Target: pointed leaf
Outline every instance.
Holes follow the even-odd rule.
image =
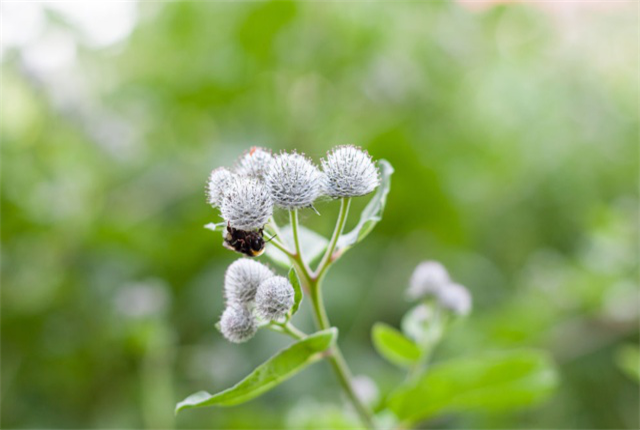
[[[203,391],[198,392],[188,397],[176,406],[176,413],[184,409],[211,406],[230,406],[239,404],[255,398],[293,376],[310,364],[322,358],[322,352],[328,349],[335,341],[337,337],[337,328],[332,328],[318,332],[303,339],[282,350],[258,367],[254,371],[233,387],[213,395]]]
[[[302,254],[308,262],[310,262],[322,255],[328,244],[328,240],[319,234],[301,225],[298,228]],[[275,263],[286,268],[290,267],[290,262],[287,255],[274,246],[267,244],[266,250],[265,254]],[[290,224],[281,228],[279,239],[287,245],[289,249],[293,249],[293,234]]]
[[[387,160],[380,160],[379,165],[381,177],[381,181],[376,193],[362,212],[358,224],[351,231],[340,236],[338,240],[337,250],[343,252],[358,242],[364,239],[373,229],[377,223],[381,220],[386,202],[387,196],[390,190],[391,180],[391,176],[395,170]]]
[[[289,271],[288,276],[294,290],[294,303],[289,313],[289,318],[294,315],[297,311],[303,298],[303,294],[299,278],[295,269],[292,267]]]
[[[396,329],[384,323],[377,323],[373,326],[372,333],[372,339],[375,347],[379,354],[393,364],[402,367],[408,367],[418,362],[421,356],[421,350],[413,341],[409,339]]]
[[[401,421],[415,422],[443,413],[455,411],[482,411],[505,410],[533,405],[548,396],[557,384],[557,378],[554,365],[549,357],[543,351],[523,350],[508,353],[479,355],[474,357],[451,360],[430,368],[427,373],[415,381],[403,386],[389,397],[388,406]]]

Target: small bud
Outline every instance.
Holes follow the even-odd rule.
[[[317,167],[308,159],[304,156],[296,153],[283,153],[275,157],[275,158],[265,177],[265,182],[273,200],[276,205],[284,209],[290,210],[310,207],[318,196],[320,192],[320,176]]]
[[[449,310],[458,315],[466,315],[470,312],[472,304],[472,299],[470,293],[464,286],[457,284],[449,284],[440,290],[438,296],[439,302],[442,307]]]
[[[445,286],[451,282],[447,271],[443,265],[435,261],[426,261],[419,264],[414,271],[410,280],[410,285],[406,292],[407,295],[410,300],[417,300],[436,295]]]
[[[231,342],[236,343],[241,343],[245,342],[254,336],[257,330],[257,321],[250,311],[244,306],[237,304],[232,304],[224,310],[220,320],[220,330],[224,337]]]
[[[206,187],[206,192],[207,202],[214,207],[218,207],[221,205],[224,192],[225,191],[230,180],[233,178],[234,174],[225,168],[223,166],[212,171],[209,177]]]
[[[220,207],[222,217],[234,228],[242,230],[253,230],[263,228],[273,213],[273,204],[268,191],[264,185],[258,179],[246,177],[234,177],[228,183]]]
[[[326,158],[321,161],[322,168],[324,173],[322,177],[323,189],[324,193],[332,198],[353,197],[365,195],[373,191],[380,184],[379,172],[368,153],[357,147],[353,146],[340,146],[335,148],[327,154]]]
[[[266,319],[271,320],[277,319],[286,315],[293,305],[294,301],[294,291],[292,286],[287,278],[280,276],[275,276],[263,281],[259,286],[255,298],[257,311],[260,316]]]
[[[224,289],[226,299],[231,303],[248,304],[254,300],[259,285],[264,281],[274,276],[273,272],[266,266],[256,261],[245,258],[241,258],[232,263],[228,268],[225,274]]]
[[[370,406],[376,404],[380,397],[379,390],[374,380],[369,377],[365,375],[357,375],[352,378],[352,385],[357,397],[365,404]]]
[[[236,169],[236,173],[243,176],[253,177],[263,181],[273,161],[273,157],[270,150],[259,147],[253,147],[240,158]]]
[[[432,334],[430,328],[435,321],[436,315],[432,307],[428,306],[424,303],[420,303],[405,314],[401,322],[402,331],[408,336],[421,345],[428,343]]]

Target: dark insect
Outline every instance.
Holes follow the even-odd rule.
[[[263,236],[263,229],[259,229],[254,231],[246,231],[233,228],[228,224],[226,233],[223,245],[229,249],[246,255],[250,257],[255,257],[261,255],[264,251],[266,243]]]

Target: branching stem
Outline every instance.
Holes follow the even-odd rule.
[[[326,251],[315,273],[312,273],[308,265],[302,257],[298,231],[298,220],[297,211],[291,211],[290,216],[296,251],[294,255],[289,255],[295,268],[299,273],[304,290],[308,293],[312,304],[315,319],[318,329],[323,330],[331,327],[325,308],[321,292],[321,287],[323,278],[334,259],[332,258],[336,248],[338,240],[344,229],[351,199],[341,199],[340,211],[334,232]],[[366,427],[370,429],[375,428],[372,411],[357,397],[352,384],[352,375],[338,345],[334,344],[327,357],[337,377],[338,381]]]

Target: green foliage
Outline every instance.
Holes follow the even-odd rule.
[[[213,395],[203,391],[191,395],[176,406],[176,413],[185,409],[210,406],[230,406],[240,404],[250,400],[268,391],[296,374],[309,365],[321,359],[321,353],[328,349],[335,341],[337,337],[337,329],[333,328],[318,332],[303,339],[282,350],[258,367],[245,378],[233,387]]]
[[[439,414],[460,411],[501,411],[533,405],[547,397],[557,384],[555,367],[547,355],[541,352],[529,350],[509,352],[500,354],[478,354],[472,357],[450,360],[434,366],[423,376],[398,389],[388,400],[388,406],[400,420],[414,422],[432,417]]]
[[[391,176],[395,170],[387,160],[380,160],[378,164],[380,171],[380,185],[377,189],[374,195],[361,213],[360,218],[356,226],[350,231],[341,235],[338,240],[337,251],[341,253],[345,252],[351,247],[365,238],[373,229],[378,222],[382,219],[382,215],[386,204],[387,196],[390,190],[391,182]]]
[[[400,332],[394,328],[384,323],[376,323],[372,329],[372,338],[373,344],[380,355],[392,363],[401,367],[409,367],[416,364],[419,361],[422,354],[420,348],[411,340],[406,337]]]
[[[616,352],[616,362],[619,368],[630,378],[637,382],[640,382],[640,348],[636,345],[624,345]]]

